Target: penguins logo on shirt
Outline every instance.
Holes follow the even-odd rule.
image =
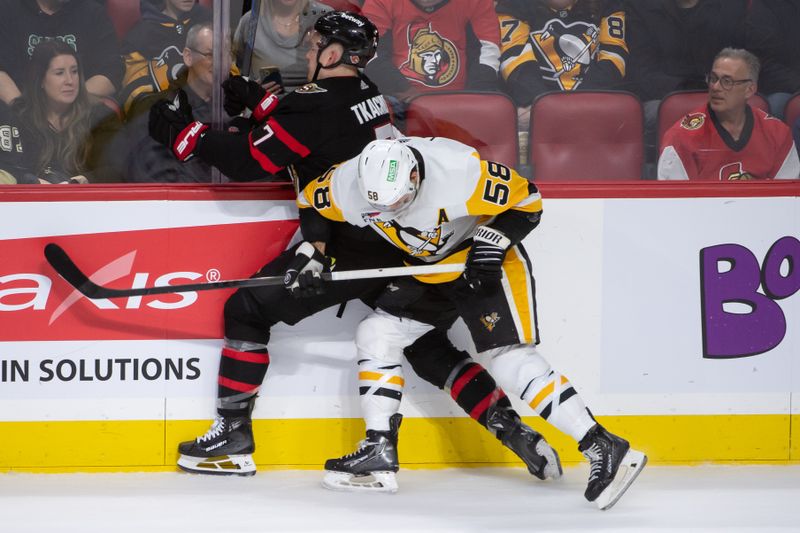
[[[557,82],[561,90],[569,91],[576,89],[583,79],[584,72],[591,62],[597,52],[600,33],[597,26],[584,22],[576,22],[566,25],[560,19],[552,19],[545,24],[542,30],[531,33],[531,40],[538,50],[538,57],[544,60],[548,67],[544,69],[552,73],[547,79]]]
[[[429,87],[439,87],[446,86],[456,78],[460,67],[460,60],[457,49],[453,43],[432,29],[431,23],[425,26],[419,26],[409,25],[407,29],[408,60],[400,66],[401,73],[410,80],[418,82]]]
[[[444,209],[439,209],[438,224],[432,229],[423,231],[412,227],[404,227],[395,220],[381,220],[374,218],[367,220],[398,248],[415,257],[425,257],[435,255],[445,246],[454,233],[451,229],[447,234],[443,230],[443,225],[450,221]],[[380,212],[374,214],[380,216]]]

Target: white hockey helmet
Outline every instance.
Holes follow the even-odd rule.
[[[379,211],[398,213],[411,203],[417,194],[419,179],[412,179],[411,173],[418,168],[418,162],[411,149],[402,142],[397,140],[376,140],[369,143],[364,149],[359,157],[358,176],[358,182],[361,193],[370,205]]]

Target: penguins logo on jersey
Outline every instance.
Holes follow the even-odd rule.
[[[531,40],[538,50],[538,56],[546,62],[547,66],[545,70],[553,74],[547,79],[557,82],[561,90],[575,90],[581,82],[585,71],[598,51],[598,44],[600,33],[597,26],[584,22],[576,22],[566,25],[560,19],[552,19],[545,24],[542,30],[531,33]]]
[[[491,333],[501,318],[496,311],[491,313],[487,313],[481,316],[480,319],[481,324]]]
[[[456,78],[460,67],[460,59],[456,48],[453,43],[432,29],[430,22],[427,26],[419,26],[409,25],[407,29],[408,58],[406,62],[401,65],[400,70],[406,78],[423,84],[430,87],[439,87],[446,86]]]
[[[419,257],[424,257],[436,255],[446,244],[454,232],[443,234],[442,226],[441,224],[428,231],[422,231],[412,227],[406,227],[402,226],[395,220],[389,221],[377,221],[373,222],[374,226],[379,230],[396,246],[412,256]]]
[[[705,121],[705,114],[701,113],[692,113],[687,115],[682,119],[680,123],[680,127],[687,130],[695,130],[700,129],[703,125]]]

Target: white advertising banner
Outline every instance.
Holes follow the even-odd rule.
[[[525,240],[536,276],[543,355],[574,382],[596,414],[743,413],[787,413],[793,391],[799,391],[800,323],[800,203],[797,198],[546,199],[543,223]],[[4,202],[0,219],[0,420],[204,419],[213,413],[222,329],[222,307],[231,290],[90,301],[56,275],[41,255],[45,243],[57,242],[99,283],[119,288],[247,277],[288,245],[298,229],[292,202],[287,200],[205,201]],[[353,333],[368,309],[358,302],[349,304],[341,319],[332,308],[292,327],[277,325],[270,346],[271,365],[254,416],[264,418],[359,417]],[[449,396],[409,374],[403,410],[408,416],[463,416]],[[463,348],[471,345],[459,323],[450,336]]]

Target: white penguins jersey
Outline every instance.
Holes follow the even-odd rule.
[[[408,137],[401,140],[423,157],[419,167],[421,179],[416,197],[410,205],[398,214],[376,211],[361,194],[358,183],[358,156],[333,167],[316,180],[310,182],[298,197],[298,207],[312,208],[328,219],[361,227],[370,227],[380,235],[408,255],[411,262],[439,263],[464,262],[476,226],[489,223],[498,214],[511,209],[531,213],[542,211],[541,197],[535,186],[509,167],[491,161],[481,160],[476,149],[459,142],[444,138],[424,138]],[[423,281],[435,283],[450,281],[456,278],[458,274],[419,277]]]

